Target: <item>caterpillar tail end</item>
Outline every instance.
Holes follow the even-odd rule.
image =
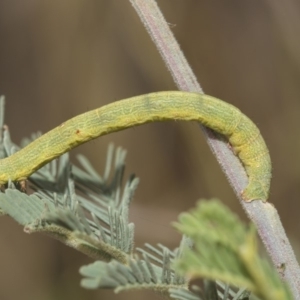
[[[255,200],[260,200],[266,203],[269,196],[269,189],[268,185],[262,184],[262,182],[258,181],[250,181],[248,185],[242,193],[241,192],[242,197],[245,202],[251,202]]]

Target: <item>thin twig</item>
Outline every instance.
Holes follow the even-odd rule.
[[[243,167],[238,159],[222,140],[218,139],[218,135],[209,129],[202,127],[207,139],[209,145],[220,164],[243,207],[251,220],[255,223],[259,234],[266,248],[270,255],[275,266],[282,277],[289,285],[295,299],[300,299],[300,269],[291,246],[286,235],[277,211],[272,204],[259,201],[254,201],[250,203],[245,203],[241,197],[241,192],[247,184],[248,180]],[[129,0],[135,9],[160,53],[174,80],[180,90],[203,93],[203,92],[193,72],[183,54],[175,38],[155,1],[156,0]]]

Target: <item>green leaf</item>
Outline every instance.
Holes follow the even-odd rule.
[[[134,224],[129,222],[128,216],[129,206],[139,181],[135,176],[130,176],[124,188],[123,195],[121,191],[125,162],[124,162],[126,151],[120,148],[115,151],[111,144],[108,153],[108,162],[103,177],[96,173],[87,161],[81,157],[81,161],[85,167],[85,171],[78,168],[71,173],[71,166],[67,154],[60,157],[58,162],[52,162],[38,171],[32,179],[35,184],[49,187],[50,190],[39,190],[33,195],[29,196],[16,190],[13,185],[0,195],[0,211],[9,215],[24,227],[25,232],[30,233],[40,232],[48,235],[84,253],[93,258],[108,261],[114,259],[126,263],[133,250],[134,240]],[[74,185],[80,187],[81,194],[77,196]],[[76,181],[72,180],[74,175]],[[57,191],[56,194],[50,191]]]
[[[194,248],[184,250],[181,258],[176,261],[174,265],[175,270],[192,278],[196,278],[200,277],[227,282],[233,285],[247,288],[263,299],[278,300],[292,299],[286,285],[280,280],[276,270],[272,269],[266,260],[260,258],[258,253],[256,232],[253,226],[246,226],[219,201],[214,199],[210,201],[202,200],[192,212],[180,214],[179,222],[174,225],[179,231],[191,238],[194,242]]]
[[[117,293],[126,290],[150,289],[165,295],[169,295],[169,288],[177,288],[184,287],[187,289],[186,285],[179,286],[168,280],[166,278],[163,274],[163,269],[153,264],[146,260],[138,259],[130,259],[128,266],[116,261],[113,261],[106,263],[99,261],[80,268],[80,272],[85,278],[81,280],[81,285],[85,288],[91,289],[104,288],[112,288]]]

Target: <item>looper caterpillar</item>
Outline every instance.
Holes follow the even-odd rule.
[[[40,137],[24,148],[7,158],[0,160],[0,184],[6,184],[8,180],[17,181],[24,180],[43,165],[79,145],[106,134],[150,122],[172,120],[197,121],[221,134],[225,135],[244,166],[250,182],[242,193],[243,200],[248,201],[259,199],[266,201],[268,197],[271,177],[271,164],[268,150],[259,130],[254,123],[237,108],[223,101],[207,95],[176,91],[169,92],[160,92],[142,95],[115,102],[77,116],[69,120]]]

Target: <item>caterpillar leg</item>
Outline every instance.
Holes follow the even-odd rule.
[[[27,180],[25,179],[23,180],[18,181],[18,187],[22,192],[26,193],[27,189]]]
[[[6,183],[0,183],[0,192],[6,192],[4,191],[12,185],[10,184],[15,184],[15,187],[22,192],[26,193],[27,191],[27,179],[21,179],[23,180],[16,181],[14,182],[10,181]]]
[[[0,184],[0,190],[1,192],[5,192],[6,186],[5,184]]]
[[[269,190],[265,183],[262,181],[258,181],[250,180],[249,183],[245,189],[241,194],[244,201],[249,202],[253,201],[254,200],[261,200],[264,202],[266,202],[268,198],[269,194],[268,192]]]

